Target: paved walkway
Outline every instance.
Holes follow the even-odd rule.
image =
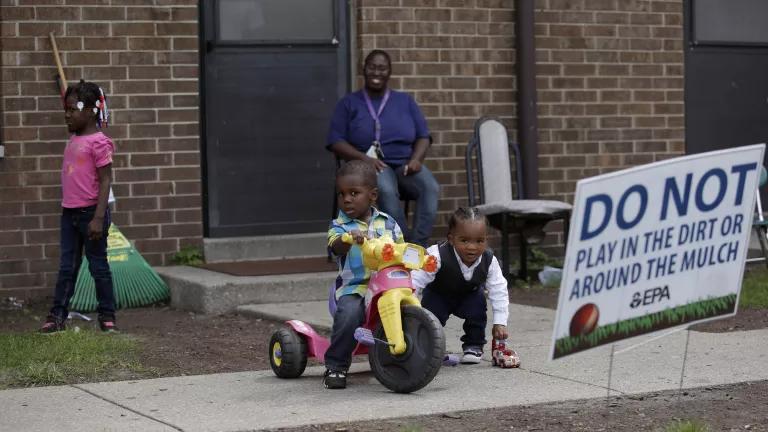
[[[421,391],[408,395],[391,394],[374,379],[366,363],[355,364],[347,391],[331,391],[321,388],[321,367],[309,368],[301,379],[280,381],[269,371],[233,373],[2,391],[0,395],[0,431],[49,431],[55,426],[57,430],[118,431],[238,431],[340,421],[350,421],[600,397],[606,397],[610,345],[552,362],[547,360],[554,314],[551,310],[512,304],[510,324],[512,340],[522,359],[522,369],[504,370],[491,367],[487,361],[478,365],[443,368],[433,382]],[[768,358],[767,329],[723,334],[691,332],[683,387],[695,387],[768,379]],[[616,344],[611,388],[614,395],[678,389],[687,331],[679,330],[635,339]],[[261,313],[285,319],[299,318],[318,326],[329,325],[325,301],[300,304],[263,305]],[[446,329],[449,351],[459,349],[460,322],[452,318]]]

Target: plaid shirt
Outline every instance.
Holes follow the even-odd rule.
[[[328,248],[344,233],[357,230],[371,238],[378,238],[387,234],[393,238],[396,243],[404,242],[402,231],[392,217],[372,207],[371,221],[370,225],[363,221],[351,218],[340,210],[337,218],[331,221],[328,233]],[[353,294],[365,296],[371,274],[371,271],[364,267],[361,248],[355,243],[346,254],[337,257],[339,268],[339,274],[335,282],[337,299],[344,295]]]

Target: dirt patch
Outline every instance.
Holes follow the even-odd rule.
[[[282,431],[304,432],[327,431],[341,432],[374,431],[405,431],[420,432],[453,430],[470,431],[544,431],[548,432],[595,431],[629,432],[644,431],[662,431],[674,421],[685,420],[699,421],[707,425],[710,431],[768,431],[768,412],[764,409],[768,401],[768,381],[687,390],[681,394],[675,391],[601,399],[584,400],[552,404],[520,406],[413,417],[408,417],[372,422],[362,422],[309,425],[298,428],[276,429]]]
[[[270,368],[267,354],[269,338],[279,324],[269,321],[257,320],[237,315],[207,316],[163,308],[156,310],[146,308],[122,311],[119,316],[119,324],[124,331],[141,339],[144,347],[141,360],[146,365],[158,368],[163,376],[188,375],[244,371]]]
[[[691,327],[692,330],[704,332],[718,333],[734,331],[741,331],[768,328],[768,310],[759,308],[741,308],[737,311],[737,315],[731,318],[718,320],[696,325]]]

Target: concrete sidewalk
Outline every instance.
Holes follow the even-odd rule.
[[[408,395],[391,394],[369,373],[367,363],[355,364],[347,391],[331,391],[321,388],[322,367],[309,368],[301,379],[280,381],[269,371],[220,374],[15,390],[0,392],[0,430],[48,431],[55,425],[60,430],[160,431],[169,430],[198,431],[237,431],[342,421],[351,421],[600,397],[606,397],[610,345],[552,362],[547,361],[554,315],[552,310],[512,304],[510,324],[513,344],[522,357],[522,368],[509,370],[493,369],[487,361],[478,365],[443,368],[433,382],[421,391]],[[694,387],[768,379],[768,347],[765,343],[768,329],[722,334],[691,332],[683,387]],[[611,388],[613,394],[629,394],[678,388],[687,331],[679,330],[634,339],[616,344]],[[299,304],[263,305],[251,308],[251,312],[281,319],[300,318],[321,328],[330,324],[325,301]],[[451,319],[446,329],[449,350],[458,351],[461,321]]]

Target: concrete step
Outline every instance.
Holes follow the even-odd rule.
[[[187,266],[156,267],[155,269],[169,287],[171,294],[171,304],[173,308],[207,314],[221,314],[234,312],[237,307],[245,304],[284,303],[327,300],[330,286],[337,276],[336,272],[240,277]]]
[[[325,256],[327,252],[326,248],[327,232],[320,233],[309,233],[267,236],[249,237],[215,238],[203,238],[203,245],[205,260],[209,263],[271,259]]]

